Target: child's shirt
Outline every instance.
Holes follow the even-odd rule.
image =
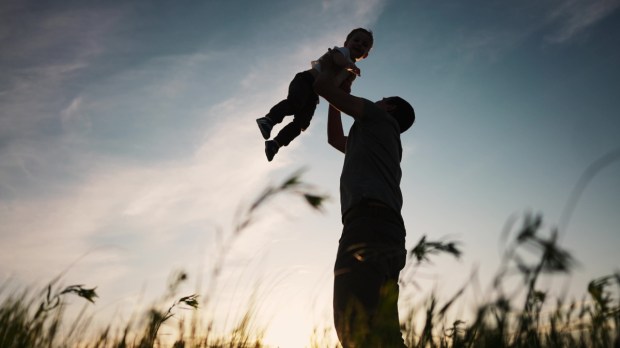
[[[354,73],[346,69],[341,69],[343,70],[339,71],[335,78],[335,82],[336,86],[340,86],[346,79],[351,77],[352,74],[354,78],[355,77]],[[339,51],[346,59],[352,63],[355,63],[350,57],[350,52],[348,48],[344,47],[334,47],[333,49]],[[321,73],[320,59],[324,56],[318,59],[311,62],[311,67]]]

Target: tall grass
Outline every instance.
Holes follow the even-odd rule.
[[[196,293],[178,297],[178,287],[188,279],[185,272],[173,273],[164,296],[143,313],[138,320],[131,320],[126,323],[111,323],[103,329],[91,328],[93,317],[86,317],[86,307],[68,324],[65,315],[69,295],[77,296],[92,304],[97,297],[96,288],[88,288],[83,285],[61,286],[60,276],[51,281],[40,293],[27,290],[10,292],[8,282],[0,287],[0,348],[46,347],[125,348],[170,347],[178,348],[185,347],[260,347],[264,329],[255,322],[256,310],[254,301],[249,303],[245,313],[227,333],[217,332],[216,327],[218,323],[215,319],[206,319],[205,323],[199,314],[207,312],[215,306],[213,296],[227,256],[236,239],[254,223],[261,208],[276,196],[289,194],[300,197],[311,208],[320,211],[326,196],[320,194],[310,185],[300,180],[301,170],[286,178],[280,185],[266,187],[246,208],[238,211],[231,231],[223,235],[217,253],[212,260],[209,287],[203,297]],[[189,322],[185,322],[185,317],[179,319],[177,337],[172,340],[160,334],[160,328],[179,311],[184,309],[194,310]]]
[[[446,301],[431,292],[423,306],[404,308],[405,318],[402,323],[403,334],[409,347],[453,348],[468,347],[518,348],[523,347],[620,347],[620,273],[608,274],[592,280],[581,300],[554,299],[538,286],[542,276],[570,273],[577,263],[572,255],[559,245],[557,229],[545,235],[541,215],[526,215],[517,229],[512,223],[505,231],[514,235],[507,246],[485,300],[466,318],[453,317],[451,310],[462,298],[469,285],[465,285]],[[196,293],[179,296],[178,287],[188,278],[185,272],[173,273],[164,296],[141,315],[141,320],[110,324],[102,329],[91,327],[93,317],[87,317],[85,308],[97,300],[96,288],[82,285],[61,286],[59,279],[55,279],[39,293],[28,290],[10,292],[6,283],[0,289],[0,348],[37,347],[131,348],[164,347],[265,347],[262,341],[264,329],[256,321],[256,308],[252,302],[235,325],[226,333],[216,332],[217,320],[201,317],[201,313],[212,308],[216,299],[212,297],[227,254],[237,238],[255,222],[260,208],[278,194],[291,194],[302,197],[311,208],[321,210],[325,196],[315,193],[313,188],[301,181],[299,171],[276,186],[268,187],[245,209],[238,211],[232,231],[222,240],[219,254],[214,256],[210,286],[202,296]],[[459,258],[462,252],[457,241],[431,241],[423,237],[409,252],[409,262],[401,277],[405,282],[414,279],[419,266],[443,254]],[[337,347],[330,329],[316,330],[308,340],[309,347]],[[178,320],[176,337],[162,336],[159,329],[180,311],[193,310],[188,322],[184,316]],[[65,315],[69,296],[76,296],[84,300],[84,308],[70,323]],[[515,276],[521,279],[515,284],[512,280]]]
[[[574,257],[558,243],[560,232],[565,231],[582,193],[597,174],[612,163],[620,160],[620,148],[615,148],[591,163],[582,174],[570,195],[559,222],[559,227],[554,228],[546,235],[542,232],[543,222],[542,216],[529,214],[523,217],[521,227],[517,229],[513,240],[508,244],[491,285],[491,292],[485,302],[479,304],[470,319],[449,317],[447,313],[463,295],[468,284],[459,289],[456,294],[441,306],[433,293],[429,296],[425,308],[408,308],[407,318],[402,326],[408,347],[455,347],[510,348],[569,347],[620,348],[620,271],[610,274],[604,274],[590,281],[582,299],[568,302],[563,298],[552,299],[539,285],[542,275],[569,274],[577,263]],[[411,269],[429,260],[429,254],[448,253],[458,258],[461,253],[456,242],[428,242],[424,236],[410,252],[409,270],[404,272],[405,280],[413,274]],[[511,276],[520,277],[522,281],[511,287],[505,285]],[[513,229],[515,221],[510,222],[504,232],[505,240]],[[415,328],[420,316],[424,318],[421,329]]]
[[[591,281],[583,299],[565,303],[565,298],[551,299],[548,292],[538,288],[542,275],[567,274],[575,267],[576,261],[569,252],[558,245],[557,230],[553,230],[547,237],[542,234],[542,216],[525,215],[521,226],[504,254],[491,286],[491,291],[485,302],[478,304],[475,312],[468,319],[451,317],[447,314],[463,295],[469,284],[462,287],[454,296],[443,303],[432,293],[424,308],[409,308],[403,327],[408,347],[490,347],[533,348],[548,347],[620,347],[620,273],[605,275]],[[459,258],[460,250],[455,242],[429,242],[424,237],[410,252],[410,268],[429,261],[428,255],[434,253],[449,253]],[[506,285],[512,277],[522,278],[512,288]],[[417,328],[420,316],[423,326]],[[410,269],[404,276],[411,276]]]

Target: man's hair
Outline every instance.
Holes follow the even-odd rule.
[[[371,40],[371,47],[374,43],[374,39],[372,31],[360,27],[360,28],[353,29],[347,36],[345,42],[349,41],[350,38],[357,32],[361,32],[365,33],[369,35]]]
[[[411,127],[415,121],[415,113],[413,108],[407,101],[397,96],[387,98],[387,103],[396,107],[389,112],[398,122],[400,128],[400,132],[403,133]]]

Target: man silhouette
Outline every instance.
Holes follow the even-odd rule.
[[[336,258],[333,301],[335,327],[342,347],[405,347],[400,329],[397,304],[399,291],[398,278],[406,260],[405,237],[406,232],[401,214],[402,198],[400,187],[402,150],[400,135],[412,125],[416,116],[411,105],[400,97],[391,97],[375,102],[349,94],[351,86],[337,87],[333,81],[335,75],[332,70],[321,71],[314,84],[315,92],[330,103],[328,114],[328,143],[345,154],[344,164],[340,180],[340,192],[343,229]],[[341,118],[341,111],[355,119],[348,136],[344,135]]]

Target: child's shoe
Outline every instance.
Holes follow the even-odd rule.
[[[270,133],[273,127],[273,125],[270,119],[266,117],[262,117],[257,119],[256,120],[256,121],[263,137],[266,140],[270,138]]]
[[[265,151],[268,161],[272,161],[273,158],[278,151],[280,146],[278,145],[276,141],[273,140],[269,140],[265,142]]]

